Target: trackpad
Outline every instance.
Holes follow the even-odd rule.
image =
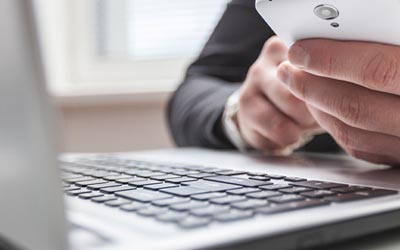
[[[98,233],[90,229],[88,229],[82,226],[74,224],[71,224],[70,227],[69,236],[69,240],[71,249],[95,249],[106,244],[110,243],[110,240]]]

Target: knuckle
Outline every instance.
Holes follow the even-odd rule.
[[[345,126],[338,122],[334,122],[336,123],[332,126],[334,127],[333,135],[336,139],[340,145],[341,144],[343,147],[347,147],[346,148],[352,145],[352,143],[351,136],[349,132],[345,127]]]
[[[248,76],[253,80],[255,79],[259,79],[264,75],[265,71],[264,67],[261,66],[259,61],[257,61],[249,68],[248,72]]]
[[[275,114],[271,114],[270,119],[269,127],[272,133],[280,134],[282,130],[283,131],[287,124],[287,120],[281,115],[277,113],[273,113]]]
[[[259,150],[264,150],[269,149],[269,146],[265,144],[265,139],[258,135],[254,135],[252,139],[252,146]]]
[[[252,96],[251,91],[250,92],[247,88],[243,88],[239,95],[239,101],[238,103],[239,109],[245,109],[251,101],[252,100]]]
[[[290,144],[296,142],[298,138],[296,136],[292,135],[291,130],[290,124],[286,118],[280,115],[275,115],[272,119],[270,124],[269,131],[270,134],[274,134],[276,138],[279,138],[280,142],[286,144]]]
[[[355,95],[350,98],[348,96],[344,96],[338,97],[333,105],[336,109],[336,112],[342,119],[351,124],[358,124],[362,123],[364,119],[365,113],[369,113],[365,110],[367,110],[366,104],[364,108],[361,104],[361,101],[359,95]]]
[[[362,73],[361,80],[367,87],[392,90],[397,86],[395,81],[400,80],[399,70],[400,64],[400,60],[395,56],[389,56],[381,52],[378,52],[372,56],[367,61],[362,70],[361,75]]]
[[[277,37],[274,36],[265,42],[262,50],[264,55],[266,54],[267,55],[276,53],[282,51],[282,45]]]
[[[281,93],[281,99],[286,103],[293,107],[300,105],[301,105],[301,101],[296,97],[289,91],[285,89],[283,89]]]
[[[327,49],[322,51],[324,51],[324,53],[321,53],[320,58],[320,63],[316,64],[315,66],[320,70],[323,75],[330,76],[333,74],[333,69],[336,63],[335,56],[331,53],[328,52],[331,51]]]
[[[302,72],[293,72],[292,77],[292,79],[291,84],[290,82],[292,88],[296,89],[298,94],[302,97],[306,99],[308,95],[308,90],[306,82],[308,81],[306,79]]]

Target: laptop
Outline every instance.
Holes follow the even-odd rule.
[[[67,154],[58,156],[57,144],[56,116],[46,90],[32,2],[25,0],[0,0],[0,52],[1,58],[0,75],[1,79],[0,90],[0,196],[2,200],[0,208],[0,249],[61,250],[78,249],[301,249],[339,241],[400,226],[400,197],[392,175],[386,175],[378,182],[372,181],[389,168],[385,166],[379,166],[353,161],[343,157],[314,156],[310,158],[299,156],[292,158],[268,158],[245,156],[235,153],[222,153],[213,151],[190,149],[174,150],[144,154]],[[312,174],[310,169],[330,170],[334,166],[341,168],[334,175]],[[317,164],[310,168],[310,162]]]

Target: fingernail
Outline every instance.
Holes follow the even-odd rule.
[[[280,67],[277,75],[278,79],[283,83],[287,85],[289,80],[289,70],[287,66],[283,66],[281,67]]]
[[[299,68],[307,68],[310,60],[310,56],[308,50],[300,44],[296,43],[290,48],[289,55],[289,61],[294,65]]]

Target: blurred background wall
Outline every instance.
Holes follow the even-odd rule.
[[[172,147],[173,143],[168,134],[164,110],[167,101],[167,97],[162,97],[158,100],[140,102],[133,100],[118,100],[118,96],[114,102],[100,102],[80,103],[76,101],[73,103],[64,102],[60,103],[59,107],[62,114],[61,127],[63,130],[64,150],[68,152],[104,152],[125,151]]]
[[[39,6],[38,13],[49,89],[62,116],[61,122],[64,151],[73,152],[110,152],[173,147],[166,124],[164,111],[168,99],[182,79],[187,67],[197,56],[223,12],[229,0],[50,0],[36,0]]]

